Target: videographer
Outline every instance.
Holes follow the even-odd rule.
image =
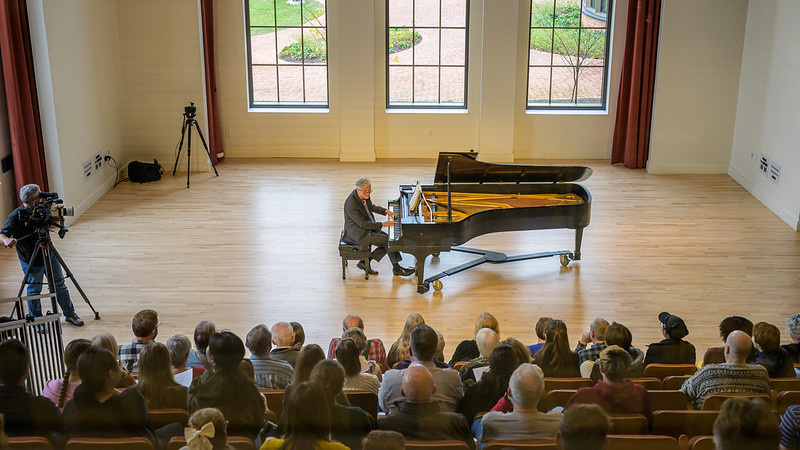
[[[23,204],[12,212],[8,217],[0,233],[0,241],[7,248],[16,248],[23,272],[27,270],[37,242],[37,227],[22,220],[34,206],[39,198],[41,190],[37,184],[27,184],[20,189],[20,198]],[[84,322],[75,312],[64,278],[61,265],[53,252],[50,253],[53,275],[57,301],[61,308],[67,322],[76,326],[83,326]],[[35,261],[34,260],[27,279],[28,284],[27,296],[40,295],[45,271],[43,252],[39,252]],[[29,314],[33,316],[42,316],[41,303],[38,299],[28,301]]]

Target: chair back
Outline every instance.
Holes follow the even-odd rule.
[[[674,375],[665,377],[662,381],[662,390],[678,390],[682,387],[683,383],[691,377],[691,375]]]
[[[653,415],[653,421],[652,434],[671,436],[677,438],[683,433],[689,437],[701,435],[712,435],[714,422],[719,415],[719,411],[711,411],[688,410],[684,411],[655,411]]]
[[[184,427],[188,424],[189,415],[188,411],[184,409],[164,408],[166,409],[151,409],[148,413],[148,424],[151,429],[155,430],[167,425],[174,423],[179,423]]]
[[[647,434],[649,431],[649,424],[647,418],[641,414],[610,414],[611,423],[611,427],[608,434],[638,435],[641,434]]]
[[[568,401],[577,391],[576,389],[555,389],[547,392],[546,397],[546,402],[549,410],[555,407],[559,406],[564,407]]]
[[[284,391],[279,389],[260,389],[260,391],[265,397],[267,401],[268,409],[273,412],[274,412],[277,417],[280,417],[282,413]]]
[[[689,440],[689,450],[716,450],[716,446],[713,440],[713,436],[695,436]]]
[[[786,391],[780,392],[777,396],[777,409],[781,414],[786,411],[789,406],[800,404],[800,391]]]
[[[373,417],[377,417],[378,409],[378,395],[370,391],[358,390],[345,390],[344,393],[346,395],[349,402],[352,406],[356,406],[368,413]]]
[[[142,437],[130,437],[126,438],[70,438],[65,447],[68,450],[154,450],[153,444],[149,439]]]
[[[658,364],[652,363],[645,366],[644,373],[645,377],[654,377],[662,380],[668,376],[683,375],[692,375],[697,371],[697,367],[693,364]]]
[[[679,443],[677,439],[669,436],[641,434],[642,435],[608,435],[607,440],[607,445],[606,450],[639,450],[643,449],[652,450],[679,450]]]
[[[656,390],[652,391],[648,391],[651,399],[653,411],[662,410],[685,410],[692,409],[691,404],[685,394],[679,390]]]
[[[448,440],[426,441],[419,441],[407,440],[405,443],[405,448],[420,449],[454,450],[459,450],[470,449],[465,442],[457,440]]]
[[[487,450],[525,449],[554,450],[558,448],[554,440],[495,440],[487,443],[484,449]]]
[[[16,437],[8,437],[8,448],[14,450],[37,450],[44,449],[46,450],[53,449],[52,443],[46,438],[38,436],[20,436]]]
[[[626,378],[635,384],[642,385],[647,391],[654,390],[658,390],[662,389],[662,382],[660,379],[653,377],[642,377],[638,378]]]
[[[566,378],[544,377],[545,385],[544,390],[548,392],[552,390],[577,389],[584,387],[591,387],[596,383],[588,378]]]
[[[790,378],[770,378],[771,389],[777,392],[790,391],[800,391],[800,377],[794,377]]]
[[[719,410],[724,402],[730,398],[742,398],[753,399],[758,398],[764,400],[769,405],[771,405],[771,401],[770,396],[765,394],[745,393],[713,393],[707,395],[703,402],[701,410]]]

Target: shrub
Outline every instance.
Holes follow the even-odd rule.
[[[570,4],[561,4],[555,14],[551,11],[540,13],[534,13],[532,20],[532,27],[530,37],[530,47],[537,50],[564,55],[576,55],[578,51],[579,30],[559,28],[560,27],[579,27],[581,18],[581,6]],[[606,38],[604,30],[582,29],[580,33],[580,58],[589,58],[602,59],[605,53]],[[555,32],[551,29],[538,29],[534,27],[552,27],[556,27]]]
[[[298,36],[295,42],[284,47],[280,52],[279,57],[287,57],[299,61],[304,60],[319,59],[323,61],[327,61],[326,41],[323,35],[315,30],[311,30],[311,32],[304,34],[302,44]]]
[[[389,31],[389,53],[396,53],[410,48],[418,43],[422,40],[421,34],[406,27],[400,28],[391,28]]]

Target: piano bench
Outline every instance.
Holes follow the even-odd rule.
[[[362,261],[366,267],[369,264],[370,250],[360,250],[358,244],[353,244],[340,238],[339,247],[339,253],[342,263],[342,279],[346,279],[346,274],[347,260],[353,260]],[[365,272],[365,279],[369,279],[369,274]]]

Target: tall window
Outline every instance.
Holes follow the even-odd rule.
[[[387,60],[387,108],[467,108],[467,73],[469,0],[387,0],[387,31],[386,38]]]
[[[606,105],[606,88],[608,80],[608,54],[612,0],[531,0],[527,100],[527,109],[604,109]]]
[[[328,90],[326,0],[245,0],[246,24],[248,34],[247,45],[248,58],[249,98],[251,107],[328,107]]]

